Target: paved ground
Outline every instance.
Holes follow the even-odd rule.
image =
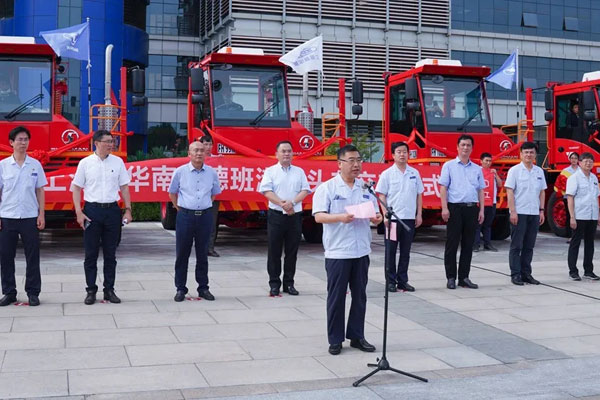
[[[499,253],[482,252],[474,255],[471,278],[482,287],[478,290],[446,290],[442,261],[444,229],[432,228],[420,233],[413,247],[410,276],[417,292],[391,294],[390,306],[388,358],[392,366],[431,379],[426,384],[389,372],[380,372],[357,389],[350,386],[355,379],[371,371],[365,365],[381,354],[365,354],[345,346],[340,357],[327,354],[325,314],[326,287],[321,245],[301,244],[297,276],[298,297],[268,298],[266,269],[266,235],[262,231],[239,232],[224,230],[217,247],[223,257],[210,260],[211,290],[218,300],[175,303],[173,286],[174,236],[153,223],[139,223],[125,228],[118,258],[117,291],[124,303],[85,306],[81,237],[76,233],[44,233],[41,307],[11,306],[0,309],[0,398],[65,397],[72,399],[183,399],[194,398],[301,399],[390,399],[404,397],[419,399],[556,399],[589,398],[600,395],[600,283],[568,281],[565,240],[541,233],[534,258],[534,276],[547,285],[518,287],[509,284],[507,260],[508,241],[498,243]],[[366,331],[368,340],[381,349],[383,318],[383,250],[381,236],[374,237]],[[17,269],[23,275],[22,254]]]

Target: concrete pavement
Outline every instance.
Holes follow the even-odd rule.
[[[216,248],[223,257],[210,259],[210,287],[217,300],[173,302],[174,236],[154,223],[136,223],[125,228],[118,254],[117,292],[124,303],[84,305],[83,249],[80,235],[63,232],[45,233],[42,251],[43,281],[40,307],[14,306],[0,308],[0,398],[32,398],[41,397],[111,399],[255,398],[260,399],[332,398],[369,399],[409,397],[420,399],[486,398],[557,399],[600,395],[596,371],[600,365],[600,283],[568,281],[565,240],[546,233],[539,234],[532,274],[546,285],[517,287],[510,283],[507,261],[508,241],[498,243],[500,253],[482,252],[474,254],[471,279],[481,285],[479,290],[445,290],[443,260],[444,228],[429,228],[416,237],[409,274],[416,293],[391,293],[388,345],[388,356],[391,366],[429,378],[431,383],[422,383],[388,372],[380,372],[357,389],[350,386],[356,378],[370,372],[366,365],[381,354],[364,354],[346,344],[340,357],[327,354],[325,314],[326,288],[322,246],[302,243],[295,282],[301,296],[269,298],[266,268],[266,234],[261,231],[221,231]],[[371,262],[366,332],[367,339],[381,350],[383,321],[383,237],[375,235]],[[21,250],[18,257],[19,300],[27,299],[22,290],[24,266]],[[195,286],[191,272],[188,282],[192,294]]]

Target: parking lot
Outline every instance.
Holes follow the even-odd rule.
[[[544,232],[539,235],[534,257],[533,274],[543,285],[518,287],[510,284],[507,261],[509,241],[496,242],[499,253],[483,252],[474,254],[471,278],[481,289],[446,290],[443,263],[444,227],[435,227],[420,231],[413,246],[409,277],[417,292],[390,294],[388,358],[392,366],[431,379],[425,384],[388,372],[380,372],[358,388],[351,388],[352,381],[369,372],[366,362],[374,362],[382,347],[384,277],[382,236],[374,235],[368,291],[366,338],[379,349],[375,354],[362,353],[346,344],[340,356],[328,355],[325,316],[326,283],[322,246],[301,242],[295,286],[301,295],[269,298],[266,268],[266,231],[221,230],[216,246],[222,257],[209,259],[210,288],[217,300],[174,302],[173,271],[175,247],[173,232],[165,231],[156,223],[135,223],[125,228],[118,256],[116,291],[124,303],[84,305],[83,247],[80,232],[50,231],[43,233],[41,307],[10,306],[0,309],[0,398],[56,397],[105,399],[124,398],[172,399],[225,397],[301,399],[310,391],[313,398],[398,398],[399,391],[418,399],[485,398],[547,399],[583,398],[600,394],[597,372],[600,362],[600,283],[568,281],[565,240]],[[18,250],[19,300],[27,300],[22,290],[24,261]],[[189,274],[188,286],[193,289],[193,272]]]

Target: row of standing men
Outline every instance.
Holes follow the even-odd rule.
[[[347,206],[370,201],[377,210],[377,201],[358,177],[362,172],[362,158],[356,146],[348,145],[338,151],[338,174],[318,187],[314,195],[312,211],[316,221],[323,224],[323,241],[327,279],[327,327],[330,354],[340,354],[344,338],[350,339],[350,345],[364,351],[375,351],[374,347],[363,337],[371,235],[370,223],[379,224],[383,218],[378,212],[371,219],[355,218],[345,210]],[[114,290],[116,267],[116,249],[121,225],[132,221],[128,174],[121,159],[112,155],[113,139],[108,131],[96,131],[93,136],[96,151],[79,163],[71,188],[78,223],[84,228],[86,291],[85,304],[93,304],[96,300],[97,257],[101,246],[104,254],[104,299],[113,303],[121,302]],[[38,161],[26,155],[30,134],[26,128],[18,127],[9,132],[9,142],[14,150],[14,155],[0,162],[0,264],[3,294],[0,307],[17,301],[14,260],[18,236],[23,239],[27,264],[25,288],[31,306],[39,305],[41,282],[39,268],[39,230],[44,228],[44,186],[48,183]],[[502,183],[491,167],[491,155],[482,155],[483,169],[470,160],[474,138],[463,134],[457,142],[458,157],[443,164],[440,180],[443,219],[448,223],[444,260],[448,289],[455,289],[457,277],[459,286],[474,289],[479,287],[468,278],[476,229],[483,223],[484,247],[494,250],[489,241],[489,223],[493,218],[497,189]],[[208,286],[208,243],[214,224],[211,210],[214,197],[221,192],[216,172],[203,162],[210,149],[210,140],[205,137],[200,141],[191,143],[189,149],[190,162],[175,170],[168,190],[171,201],[178,210],[176,228],[175,301],[183,301],[188,293],[186,283],[189,257],[194,243],[196,252],[195,274],[199,296],[207,300],[215,300]],[[311,192],[303,169],[292,165],[292,145],[285,140],[275,147],[278,163],[266,169],[259,190],[269,200],[268,223],[268,257],[267,266],[271,296],[278,297],[281,288],[290,295],[298,295],[294,282],[297,253],[301,234],[302,200]],[[408,165],[408,144],[398,142],[391,145],[395,163],[382,173],[375,190],[382,201],[388,204],[409,229],[401,228],[397,220],[384,221],[388,229],[396,229],[396,240],[388,242],[387,291],[415,291],[408,281],[409,253],[415,229],[422,223],[422,201],[423,185],[418,171]],[[521,147],[521,162],[510,169],[505,183],[512,227],[509,261],[512,284],[540,284],[532,276],[531,263],[538,227],[544,220],[544,193],[546,186],[543,171],[533,163],[536,153],[536,144],[525,142]],[[570,245],[569,264],[571,278],[579,277],[575,264],[581,238],[585,240],[584,277],[596,280],[592,265],[593,239],[598,221],[598,180],[591,170],[594,158],[588,153],[583,153],[578,171],[569,177],[566,190],[574,235]],[[352,302],[347,325],[344,330],[346,290],[351,290]],[[493,182],[492,201],[486,200],[484,174]],[[119,191],[125,204],[124,216],[118,205]],[[81,209],[81,189],[84,189],[85,207]],[[462,252],[457,266],[456,253],[460,244]],[[281,257],[285,249],[282,279]],[[396,254],[399,246],[400,255],[396,269]]]

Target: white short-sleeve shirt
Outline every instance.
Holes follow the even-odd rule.
[[[540,192],[546,189],[547,186],[543,170],[534,164],[530,170],[521,162],[521,163],[514,166],[509,169],[504,187],[514,190],[515,205],[517,214],[532,215],[539,215],[540,211]]]
[[[39,205],[36,194],[36,189],[40,188],[48,184],[43,168],[37,159],[27,156],[20,167],[12,155],[0,161],[0,186],[1,190],[0,205],[0,217],[5,218],[19,219],[26,218],[33,218],[39,216]]]
[[[310,188],[305,173],[301,168],[291,165],[286,169],[279,163],[267,168],[264,172],[258,191],[264,194],[265,192],[270,191],[274,192],[280,199],[285,200],[292,201],[300,192],[305,190],[310,193]],[[281,207],[269,201],[269,208],[283,212]],[[302,211],[302,204],[300,202],[294,206],[294,212],[298,213]]]
[[[566,194],[569,195],[574,196],[574,204],[575,218],[578,220],[597,220],[599,215],[599,207],[598,198],[600,195],[597,176],[591,172],[587,178],[580,167],[578,170],[567,179]]]
[[[120,186],[126,185],[131,181],[122,159],[110,154],[103,161],[99,156],[94,153],[79,162],[71,187],[72,192],[74,184],[84,190],[84,199],[86,202],[109,203],[115,202],[119,200],[119,196]]]
[[[417,206],[417,196],[423,193],[424,187],[419,172],[414,168],[407,165],[403,173],[398,166],[395,164],[381,173],[375,191],[386,196],[388,205],[391,206],[395,214],[401,219],[415,219]]]

